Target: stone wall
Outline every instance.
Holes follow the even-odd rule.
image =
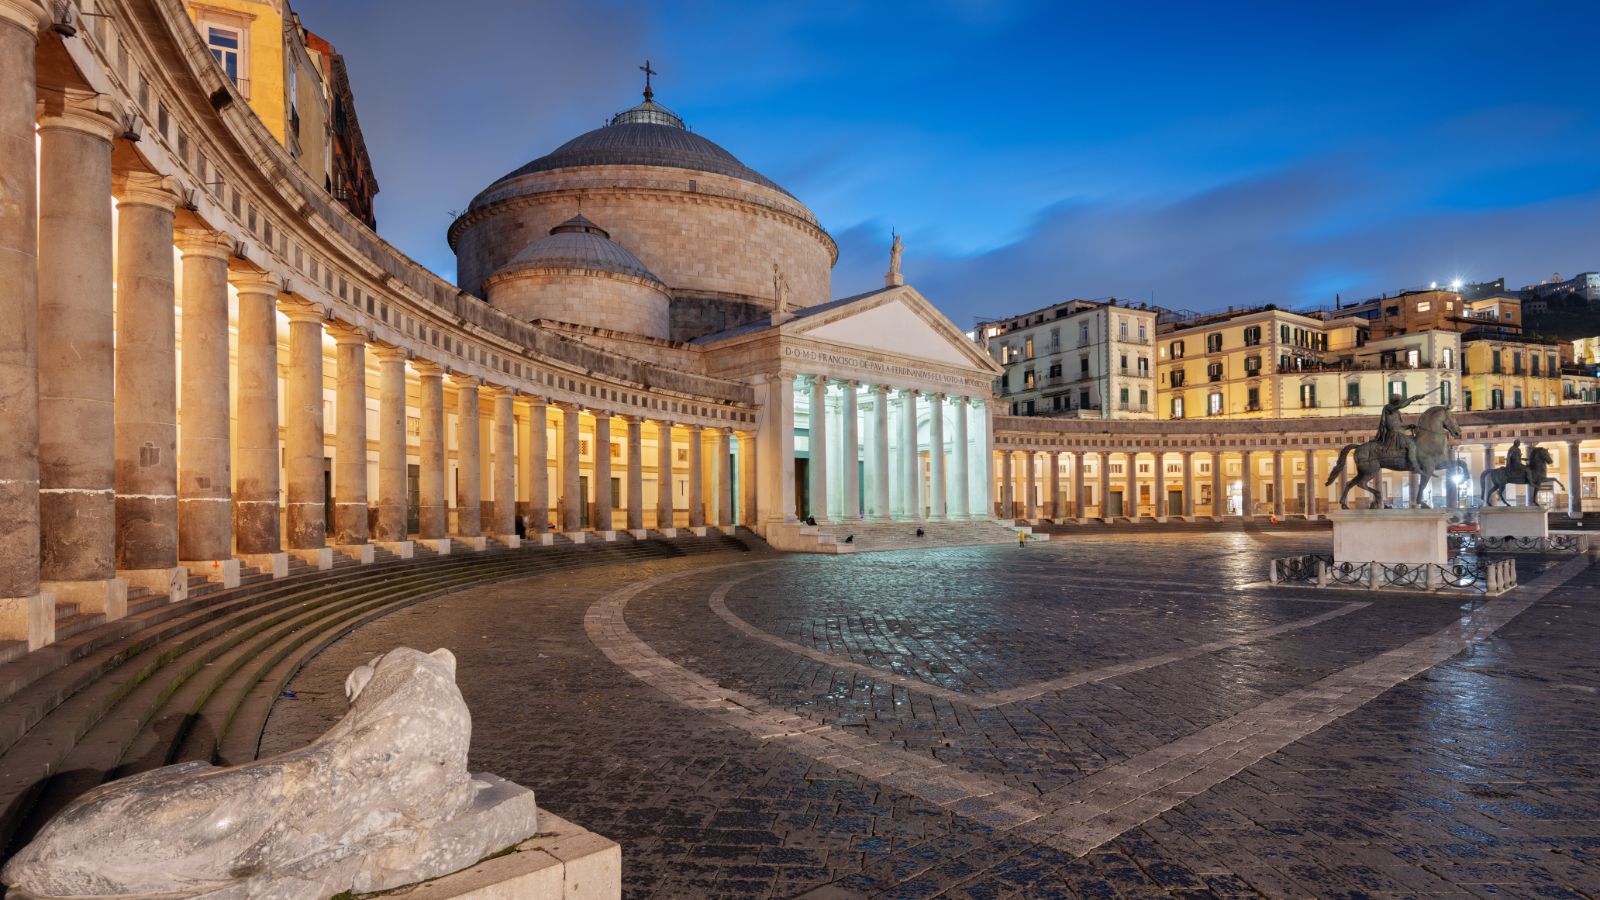
[[[490,304],[508,314],[525,320],[546,319],[663,338],[669,335],[669,298],[660,286],[639,278],[571,269],[528,269],[493,278],[486,284]]]
[[[770,300],[756,304],[744,299],[678,295],[673,298],[670,310],[670,336],[672,340],[685,341],[759,321],[771,320],[772,308]]]

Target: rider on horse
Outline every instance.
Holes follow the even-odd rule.
[[[1415,443],[1414,438],[1415,428],[1406,424],[1400,410],[1414,402],[1423,399],[1427,394],[1408,397],[1398,393],[1392,395],[1390,400],[1383,408],[1376,437],[1386,456],[1391,452],[1403,454],[1408,472],[1416,469],[1416,463],[1414,453]]]
[[[1520,439],[1515,439],[1507,454],[1505,467],[1509,475],[1513,476],[1513,483],[1521,483],[1516,480],[1516,476],[1525,476],[1527,471],[1523,458],[1523,452]]]

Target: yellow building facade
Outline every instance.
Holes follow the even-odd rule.
[[[1503,409],[1560,405],[1562,388],[1560,355],[1557,345],[1510,337],[1473,339],[1465,343],[1462,376],[1462,408],[1470,410]]]

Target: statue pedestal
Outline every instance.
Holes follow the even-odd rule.
[[[1333,557],[1336,562],[1407,564],[1432,563],[1442,565],[1449,561],[1447,529],[1452,512],[1447,509],[1398,509],[1344,510],[1329,510],[1327,516],[1333,523]]]
[[[1479,535],[1486,538],[1546,538],[1549,534],[1547,509],[1537,506],[1482,507],[1478,511]]]

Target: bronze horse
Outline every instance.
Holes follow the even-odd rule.
[[[1466,463],[1449,457],[1449,438],[1460,438],[1460,430],[1447,406],[1433,406],[1417,418],[1413,451],[1414,467],[1408,467],[1404,452],[1400,450],[1387,450],[1376,440],[1343,446],[1336,466],[1329,474],[1326,484],[1331,485],[1344,471],[1347,455],[1355,451],[1356,475],[1345,486],[1340,497],[1341,508],[1349,508],[1347,499],[1350,488],[1358,486],[1372,494],[1375,502],[1382,502],[1381,492],[1372,484],[1384,469],[1410,472],[1413,480],[1412,496],[1419,507],[1427,507],[1426,497],[1434,472],[1441,468],[1450,468],[1449,478],[1459,471],[1464,478],[1470,476]]]
[[[1548,468],[1554,461],[1549,450],[1541,446],[1533,446],[1526,464],[1516,472],[1512,472],[1506,465],[1485,470],[1480,477],[1483,505],[1493,505],[1492,499],[1497,493],[1503,505],[1510,505],[1505,493],[1506,486],[1513,484],[1524,484],[1530,486],[1528,501],[1532,506],[1534,496],[1548,483],[1552,482],[1567,490],[1566,486],[1557,478],[1547,474]]]

